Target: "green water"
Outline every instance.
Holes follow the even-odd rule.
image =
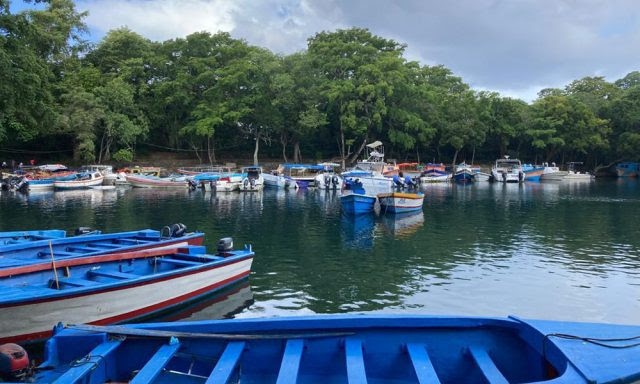
[[[71,230],[79,226],[91,226],[107,232],[151,228],[177,222],[206,233],[205,244],[213,247],[220,237],[233,236],[237,246],[251,242],[257,255],[248,284],[237,286],[228,293],[194,309],[191,318],[273,316],[373,311],[405,313],[499,316],[512,314],[532,318],[629,323],[640,323],[640,185],[634,180],[608,180],[586,183],[505,185],[485,183],[471,186],[437,185],[425,187],[425,205],[423,213],[402,218],[366,216],[355,219],[341,216],[338,194],[315,191],[217,194],[127,189],[115,191],[70,191],[29,195],[0,193],[0,230],[55,228]]]

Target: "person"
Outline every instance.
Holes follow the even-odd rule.
[[[1,168],[5,169],[3,168],[7,168],[7,162],[5,161],[3,161],[1,167]]]
[[[36,162],[35,163],[35,159],[32,159],[29,161],[31,166],[34,166]]]
[[[23,168],[23,164],[21,161],[18,166],[19,169],[21,170]]]

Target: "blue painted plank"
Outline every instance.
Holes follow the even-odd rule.
[[[490,384],[509,384],[508,380],[504,377],[495,364],[491,358],[486,350],[478,347],[474,346],[469,348],[470,353],[475,362],[482,372],[486,379]]]
[[[109,354],[112,353],[121,345],[122,341],[118,340],[112,340],[103,343],[94,348],[87,356],[56,379],[52,384],[65,384],[76,383],[83,378],[83,382],[89,382],[86,377],[89,373],[92,376],[102,373],[104,377],[104,372],[100,372],[97,368],[101,365],[104,365]],[[103,382],[111,378],[103,377],[102,380]]]
[[[227,382],[235,369],[239,361],[245,346],[245,342],[229,342],[209,377],[206,382],[206,384],[221,384]]]
[[[295,384],[297,380],[299,369],[301,359],[304,347],[304,341],[301,339],[289,339],[286,344],[276,384]]]
[[[345,340],[345,349],[347,370],[348,384],[367,383],[363,352],[363,348],[361,340],[357,339],[349,338]]]
[[[407,350],[411,359],[416,375],[420,384],[433,383],[441,383],[430,360],[425,345],[412,343],[407,343]]]
[[[175,354],[180,347],[180,343],[175,338],[171,342],[160,347],[156,353],[151,357],[145,365],[130,382],[130,384],[151,384],[161,373],[164,368]]]
[[[163,263],[174,264],[174,265],[186,267],[198,265],[202,265],[204,263],[200,262],[188,261],[169,258],[161,258],[157,260]]]
[[[137,278],[141,277],[141,275],[133,274],[134,273],[129,273],[114,271],[113,271],[112,271],[90,270],[92,271],[88,271],[88,275],[92,276],[96,276],[105,277],[124,280],[129,279]]]

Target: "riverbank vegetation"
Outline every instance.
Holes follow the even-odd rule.
[[[47,0],[45,9],[11,14],[7,0],[0,2],[0,157],[69,155],[79,162],[134,162],[137,152],[158,150],[191,153],[198,161],[215,163],[221,157],[251,156],[257,163],[261,156],[299,162],[333,158],[347,165],[362,155],[364,144],[379,139],[387,145],[387,157],[406,160],[447,162],[489,160],[508,154],[530,162],[586,161],[591,167],[624,159],[637,161],[640,151],[640,72],[632,72],[613,83],[601,77],[586,77],[574,81],[560,89],[543,89],[535,101],[528,103],[491,92],[474,90],[445,66],[428,66],[405,59],[405,45],[358,28],[319,33],[309,38],[307,50],[289,55],[279,55],[223,33],[198,32],[185,37],[155,43],[126,28],[109,31],[99,43],[88,44],[83,14],[76,11],[71,0]]]

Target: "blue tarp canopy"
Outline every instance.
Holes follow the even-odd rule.
[[[321,165],[301,164],[282,164],[282,167],[286,169],[302,169],[319,170],[323,170],[325,167]]]

